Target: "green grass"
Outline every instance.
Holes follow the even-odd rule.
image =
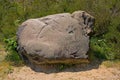
[[[17,45],[16,38],[14,36],[13,38],[5,39],[4,40],[6,44],[5,47],[7,55],[6,54],[5,60],[8,61],[12,62],[13,64],[14,65],[19,66],[17,65],[22,65],[23,63],[23,61],[19,55],[17,51]]]
[[[93,56],[94,56],[100,59],[105,59],[110,60],[119,59],[119,56],[117,59],[117,57],[119,53],[117,54],[114,50],[114,49],[111,44],[107,43],[109,42],[104,38],[100,38],[92,37],[90,40],[90,46],[91,52],[90,50],[91,58]],[[93,57],[93,58],[94,58],[95,57]]]

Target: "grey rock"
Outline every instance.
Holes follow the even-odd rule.
[[[84,59],[88,58],[87,51],[88,53],[89,47],[89,37],[88,35],[92,30],[93,25],[95,20],[93,16],[90,15],[84,11],[76,11],[71,14],[69,13],[63,13],[59,14],[49,15],[48,16],[35,19],[29,19],[21,24],[17,32],[18,50],[19,54],[21,55],[24,60],[27,60],[32,63],[39,64],[46,62],[46,63],[51,61],[71,59]]]

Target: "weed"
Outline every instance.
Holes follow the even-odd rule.
[[[108,45],[106,40],[104,39],[93,38],[95,37],[91,38],[90,46],[93,54],[95,54],[93,55],[100,59],[106,59],[110,60],[115,59],[115,54],[116,53],[112,52],[112,47],[111,49],[110,45]]]
[[[5,47],[7,52],[7,56],[6,56],[5,60],[10,61],[14,64],[17,65],[23,64],[22,63],[23,61],[22,60],[17,52],[17,45],[16,38],[11,38],[7,39],[4,39],[5,44],[6,42],[6,47]]]

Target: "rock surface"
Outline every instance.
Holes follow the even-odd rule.
[[[18,45],[18,50],[19,54],[23,57],[24,60],[29,61],[32,63],[40,64],[42,62],[48,62],[51,60],[55,60],[74,59],[85,59],[88,57],[87,53],[89,49],[89,38],[88,34],[90,33],[94,23],[94,17],[83,11],[76,11],[71,14],[69,13],[65,13],[50,15],[48,16],[35,19],[30,19],[22,23],[19,28],[17,33]]]

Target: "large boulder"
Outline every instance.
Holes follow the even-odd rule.
[[[93,30],[91,30],[95,20],[94,21],[94,17],[83,11],[76,11],[71,14],[69,13],[64,13],[51,15],[44,17],[33,19],[29,19],[21,24],[19,28],[17,33],[18,47],[18,51],[19,53],[25,61],[28,61],[35,64],[40,64],[44,62],[46,63],[52,61],[62,61],[69,59],[69,60],[80,59],[84,59],[88,58],[87,51],[88,53],[89,47],[89,36],[88,34]]]

